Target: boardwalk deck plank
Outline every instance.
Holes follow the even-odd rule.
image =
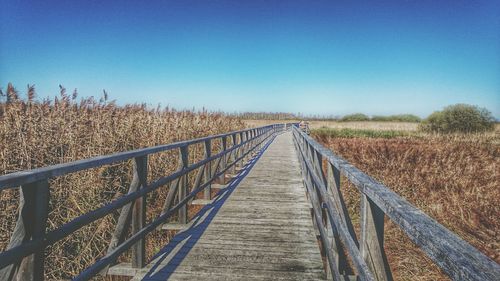
[[[236,187],[228,188],[229,196],[222,202],[216,199],[209,207],[219,205],[217,211],[208,211],[200,221],[194,223],[192,227],[177,235],[161,254],[146,267],[138,272],[133,280],[290,280],[323,280],[325,276],[323,265],[311,218],[310,207],[305,194],[296,152],[293,145],[290,132],[278,135]]]

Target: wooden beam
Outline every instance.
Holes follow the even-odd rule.
[[[132,232],[133,234],[137,233],[143,229],[146,222],[146,195],[143,196],[135,200],[134,205],[132,211]],[[145,266],[146,260],[145,244],[145,240],[146,239],[142,238],[132,246],[132,268],[141,268]],[[139,179],[139,183],[138,190],[139,190],[147,186],[147,156],[142,156],[134,159],[134,176]]]
[[[186,173],[185,175],[181,176],[179,180],[179,186],[178,191],[179,201],[181,201],[185,198],[188,193],[188,176]],[[180,148],[180,163],[182,163],[182,168],[185,169],[188,167],[188,146],[184,146]],[[180,207],[178,214],[179,218],[179,223],[186,224],[188,220],[187,204],[184,204],[184,205]]]
[[[107,251],[107,255],[114,250],[119,244],[123,242],[126,236],[131,221],[133,202],[131,202],[121,208],[119,217]],[[129,187],[128,194],[132,193],[138,190],[140,183],[139,177],[136,171],[136,163],[135,159],[133,163],[132,174],[132,179]],[[103,275],[109,274],[108,273],[109,266],[99,273]]]
[[[377,281],[392,281],[393,279],[392,274],[387,259],[383,245],[384,237],[384,214],[366,195],[362,195],[361,202],[361,240],[360,251],[363,258],[371,270]]]
[[[211,183],[209,183],[211,178],[212,178],[212,162],[210,162],[205,165],[205,180],[204,178],[205,183],[209,182],[208,186],[205,188],[204,193],[204,199],[209,200],[211,199]],[[208,158],[211,156],[211,142],[212,141],[208,140],[204,142],[205,153],[205,157]]]
[[[11,249],[21,245],[27,242],[31,239],[43,239],[46,233],[46,226],[49,208],[48,208],[50,195],[49,184],[46,179],[23,185],[20,190],[20,195],[19,216],[9,244],[6,249]],[[44,280],[45,247],[36,250],[34,254],[27,256],[18,263],[7,266],[0,271],[0,280],[33,280]]]

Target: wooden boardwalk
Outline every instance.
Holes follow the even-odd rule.
[[[163,249],[150,264],[138,272],[133,280],[321,280],[325,278],[324,268],[312,222],[310,209],[302,179],[297,154],[294,147],[291,133],[287,132],[277,136],[264,152],[246,166],[228,187],[222,191],[213,203],[204,207],[193,221],[192,226],[179,234]]]
[[[118,211],[119,216],[106,253],[72,279],[76,281],[87,281],[99,274],[128,276],[136,280],[317,280],[326,279],[334,280],[392,281],[393,277],[384,249],[384,224],[387,219],[399,227],[437,266],[453,280],[497,281],[500,274],[500,265],[434,220],[387,187],[355,167],[310,137],[296,124],[274,124],[265,126],[128,151],[7,174],[0,177],[0,190],[20,190],[19,215],[8,245],[0,254],[0,280],[45,280],[47,266],[46,257],[52,245],[68,237],[80,229]],[[125,162],[132,167],[129,191],[115,200],[86,213],[54,229],[47,228],[48,216],[52,179],[76,172]],[[178,169],[174,172],[155,178],[148,178],[148,160],[151,155],[167,151],[179,153]],[[356,233],[340,187],[342,177],[360,192],[359,232]],[[164,226],[168,229],[183,228],[168,244],[155,245],[155,255],[147,265],[146,239],[159,235]],[[147,222],[148,197],[161,188],[168,188],[162,211],[157,217]],[[213,186],[242,163],[247,163],[227,186]],[[188,217],[187,206],[207,203],[193,218]],[[202,145],[204,152],[203,158],[190,163],[190,153],[198,153]],[[215,199],[211,200],[211,186],[219,189]],[[131,253],[130,259],[119,259],[127,252]]]

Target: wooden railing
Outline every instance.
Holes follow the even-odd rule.
[[[318,143],[295,126],[293,131],[294,140],[301,164],[304,181],[313,209],[313,219],[320,236],[324,253],[327,259],[329,279],[338,280],[345,280],[347,261],[344,248],[348,254],[356,271],[358,280],[393,280],[384,250],[384,217],[386,216],[401,228],[405,234],[453,280],[500,280],[500,266],[466,242],[385,186],[359,170]],[[340,177],[342,173],[361,193],[360,240],[357,238],[340,190]]]
[[[206,199],[210,199],[211,184],[218,178],[223,178],[227,171],[246,161],[252,153],[259,149],[276,133],[287,128],[283,123],[250,129],[191,140],[103,156],[0,176],[0,191],[13,188],[20,188],[21,193],[18,219],[7,249],[0,254],[0,280],[44,280],[44,266],[47,246],[52,245],[83,227],[120,209],[120,215],[106,255],[75,277],[74,280],[87,280],[101,272],[105,272],[109,266],[114,264],[119,256],[129,249],[132,250],[132,267],[141,268],[146,264],[145,238],[148,234],[166,222],[173,214],[178,214],[179,223],[186,224],[188,220],[187,205],[202,190]],[[84,170],[124,161],[131,160],[133,165],[133,177],[127,194],[101,207],[82,215],[51,231],[47,231],[46,227],[49,209],[50,192],[49,179]],[[148,155],[172,150],[179,150],[179,164],[178,171],[150,182],[147,180]],[[147,194],[169,184],[170,186],[162,213],[150,223],[146,225]],[[189,147],[197,144],[204,144],[204,159],[194,163],[188,163]],[[215,139],[222,143],[222,150],[213,156],[211,144]],[[188,185],[188,173],[197,171],[191,189]],[[126,238],[126,230],[131,226],[132,231],[131,236]],[[174,205],[176,195],[179,202]],[[231,146],[227,146],[229,138]]]

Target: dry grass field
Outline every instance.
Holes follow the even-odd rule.
[[[29,100],[25,101],[13,99],[10,103],[0,103],[0,172],[1,175],[21,170],[61,163],[122,151],[168,143],[230,131],[243,128],[244,124],[239,120],[216,113],[205,112],[179,111],[171,109],[149,109],[143,105],[133,105],[119,106],[104,100],[98,101],[92,98],[79,100],[64,93],[53,101],[36,102]],[[131,177],[131,161],[83,171],[51,180],[51,196],[48,228],[53,229],[120,196],[127,192]],[[49,248],[46,264],[46,277],[50,280],[66,279],[80,272],[105,254],[118,215],[117,211],[114,216],[108,216],[92,224],[85,227]],[[0,251],[3,251],[8,243],[17,218],[19,195],[17,190],[0,191]],[[157,153],[148,160],[148,178],[155,179],[173,172],[177,165],[178,158],[177,151]],[[160,213],[168,188],[166,187],[148,196],[147,222],[149,222]],[[152,255],[169,237],[158,231],[147,238],[147,254]],[[190,161],[203,156],[203,148],[199,147],[198,151],[190,151]],[[216,143],[213,150],[217,150]]]
[[[325,121],[309,121],[311,129],[318,129],[323,127],[335,129],[363,129],[385,131],[416,131],[418,127],[418,123],[402,122],[381,122],[373,121],[351,122]],[[243,120],[246,126],[251,127],[256,127],[263,126],[269,124],[281,123],[296,122],[300,122],[300,120]]]
[[[498,125],[496,132],[474,135],[455,135],[447,136],[418,134],[407,136],[387,138],[350,136],[346,137],[325,133],[326,130],[313,130],[312,135],[335,153],[343,157],[368,174],[374,177],[470,243],[495,261],[500,262],[500,242],[499,238],[500,228],[500,156],[500,131]],[[385,246],[389,261],[396,280],[449,280],[439,270],[395,225],[388,221],[386,225]],[[359,215],[360,193],[343,178],[343,192],[354,224],[359,226]]]

